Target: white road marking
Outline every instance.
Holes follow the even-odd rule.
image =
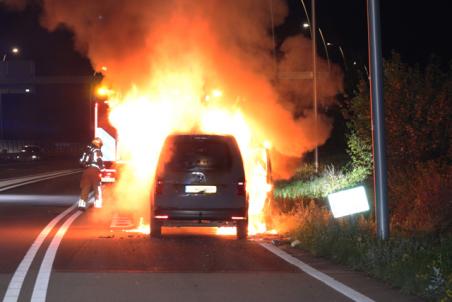
[[[16,270],[10,282],[4,297],[3,302],[15,302],[17,301],[25,278],[32,262],[36,254],[47,236],[58,222],[63,218],[75,208],[76,204],[73,205],[57,216],[44,228],[35,240]]]
[[[375,301],[349,287],[344,284],[321,272],[312,267],[271,244],[267,243],[260,243],[260,245],[289,263],[299,268],[304,272],[318,280],[354,301],[365,302],[373,302]]]
[[[46,252],[40,267],[33,291],[31,299],[32,302],[44,302],[46,299],[48,285],[53,264],[57,250],[63,238],[69,227],[72,223],[78,216],[82,214],[82,211],[77,211],[68,218],[65,222],[60,228],[52,240]]]
[[[80,169],[76,169],[74,170],[68,170],[44,174],[16,179],[8,180],[4,181],[0,181],[0,191],[4,191],[21,186],[46,180],[60,177],[78,173],[80,172]]]
[[[118,214],[114,214],[111,222],[110,228],[122,228],[133,227],[134,225],[132,221],[133,220],[129,218],[131,217],[123,216],[119,216]]]

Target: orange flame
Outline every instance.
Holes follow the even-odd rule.
[[[137,202],[148,200],[149,193],[161,148],[165,139],[169,134],[177,132],[196,132],[214,134],[229,134],[235,137],[239,145],[245,165],[247,191],[249,195],[249,234],[255,234],[265,232],[267,228],[264,221],[264,207],[271,185],[267,183],[267,153],[264,147],[269,141],[264,137],[259,137],[252,121],[245,116],[238,106],[230,106],[231,101],[223,102],[223,98],[228,98],[231,94],[216,88],[206,93],[199,83],[199,78],[191,73],[178,72],[163,74],[155,80],[148,91],[140,91],[136,86],[123,97],[110,100],[111,109],[109,117],[111,122],[118,130],[120,157],[130,160],[130,171],[126,171],[127,177],[120,178],[116,191],[121,195],[133,195]]]

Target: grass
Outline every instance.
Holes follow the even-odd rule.
[[[392,231],[390,239],[383,241],[376,238],[372,214],[361,215],[353,218],[334,219],[325,205],[325,196],[332,192],[353,186],[363,181],[368,176],[362,171],[342,171],[328,165],[321,173],[315,174],[311,166],[302,166],[291,180],[276,183],[274,193],[275,205],[282,214],[281,221],[292,221],[291,227],[283,226],[291,233],[292,237],[300,241],[300,247],[316,255],[328,258],[357,270],[363,271],[374,277],[401,289],[402,292],[418,295],[430,301],[452,301],[452,234],[448,233],[440,235],[431,233],[424,233],[412,236]]]
[[[301,224],[293,232],[293,237],[300,241],[300,247],[309,251],[313,254],[331,259],[338,263],[344,264],[354,269],[366,272],[370,275],[401,289],[405,293],[415,294],[431,301],[452,301],[452,236],[447,236],[434,238],[427,236],[412,237],[408,238],[401,236],[394,235],[387,241],[378,240],[375,236],[373,223],[363,216],[354,220],[347,219],[335,220],[329,216],[328,211],[320,209],[313,203],[299,211],[308,211],[303,216],[309,218]]]
[[[306,165],[298,170],[294,176],[288,180],[275,182],[274,197],[278,199],[322,198],[326,197],[330,193],[354,186],[365,180],[369,173],[364,169],[353,169],[348,171],[338,170],[332,165],[325,166],[321,173],[316,174],[313,170],[312,166]]]

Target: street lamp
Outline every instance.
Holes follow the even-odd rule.
[[[327,45],[325,40],[324,37],[323,33],[320,28],[318,29],[323,42],[324,47],[327,61],[328,66],[328,70],[330,73],[331,69],[331,66],[329,56]]]
[[[336,45],[330,42],[327,42],[327,46],[331,46],[332,47],[337,46],[338,49],[341,55],[343,61],[344,69],[347,70],[347,66],[345,57],[343,49],[341,45]]]
[[[2,61],[5,62],[6,62],[6,61],[8,54],[9,53],[13,54],[14,55],[18,55],[20,53],[20,49],[17,47],[12,47],[9,52],[7,52],[3,54],[3,56]]]

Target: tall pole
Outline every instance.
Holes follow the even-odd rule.
[[[317,50],[316,35],[316,27],[317,29],[316,20],[316,11],[315,0],[311,0],[311,17],[312,21],[311,26],[312,51],[313,71],[313,96],[314,118],[314,136],[317,140],[318,127],[317,104],[317,59],[316,54]],[[318,172],[318,147],[316,143],[315,150],[315,171]]]
[[[329,73],[331,70],[331,66],[329,56],[328,49],[323,33],[321,29],[319,27],[319,32],[322,39],[324,48],[325,50],[326,60],[327,58],[328,69]]]
[[[368,29],[369,57],[370,76],[372,129],[373,152],[374,164],[374,190],[375,208],[377,224],[377,234],[380,239],[385,240],[389,238],[389,218],[387,202],[387,183],[386,170],[385,147],[384,122],[383,84],[381,44],[380,19],[379,0],[367,0]]]

